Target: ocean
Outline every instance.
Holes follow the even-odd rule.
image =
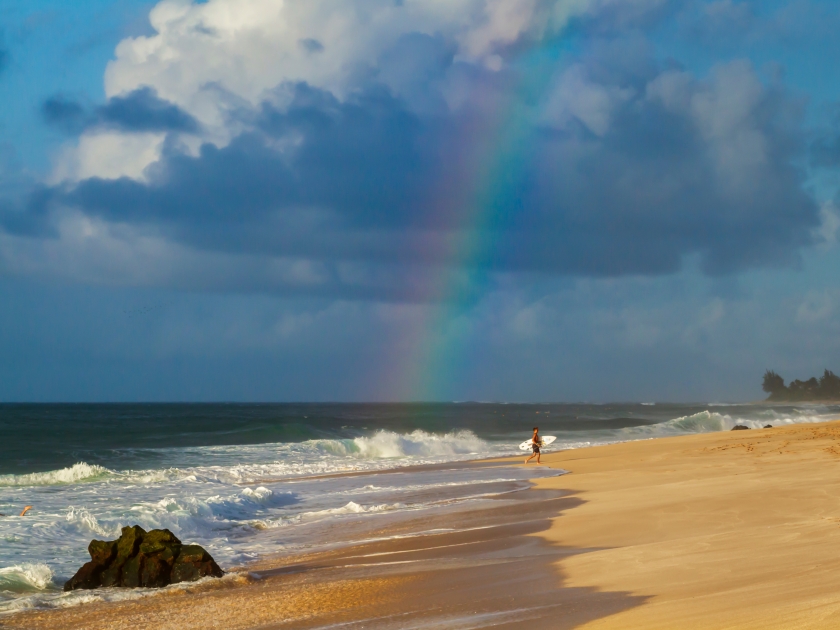
[[[455,466],[453,462],[519,454],[518,444],[529,438],[533,425],[544,435],[557,435],[552,451],[606,443],[730,429],[738,423],[752,427],[823,421],[840,413],[840,405],[621,404],[531,404],[453,403],[429,404],[0,404],[0,514],[0,613],[144,595],[141,591],[62,592],[63,583],[88,559],[86,547],[91,538],[114,539],[124,525],[171,529],[182,541],[203,544],[225,570],[242,567],[267,554],[298,553],[353,542],[371,531],[363,526],[404,514],[486,502],[503,493],[528,487],[528,479],[557,472],[534,466]],[[25,517],[16,516],[26,504],[34,507]]]

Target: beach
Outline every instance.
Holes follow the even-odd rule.
[[[741,629],[840,628],[840,559],[834,552],[840,539],[840,422],[710,434],[640,442],[562,453],[550,459],[574,472],[558,481],[584,503],[563,515],[545,535],[550,542],[591,550],[564,560],[560,568],[564,586],[594,586],[605,592],[627,592],[644,599],[639,605],[585,626],[594,629],[633,628],[734,628]]]
[[[840,561],[833,552],[840,540],[840,421],[653,439],[544,454],[544,466],[570,474],[536,477],[529,489],[498,493],[492,501],[389,520],[367,534],[365,541],[307,555],[266,557],[226,577],[132,601],[92,603],[65,609],[25,612],[0,618],[0,625],[11,628],[462,628],[530,626],[540,628],[840,628]],[[510,459],[487,463],[464,463],[460,466],[522,466]]]

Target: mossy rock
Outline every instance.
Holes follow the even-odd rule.
[[[106,567],[117,555],[117,541],[108,541],[92,540],[89,545],[88,549],[92,562]]]
[[[123,527],[119,540],[113,541],[92,540],[88,547],[91,558],[65,585],[65,590],[90,589],[100,587],[155,588],[178,582],[193,581],[207,576],[220,577],[224,574],[207,551],[198,545],[185,545],[170,531],[165,529],[146,531],[139,526]]]
[[[222,577],[224,573],[207,552],[201,547],[197,545],[183,545],[181,549],[180,553],[172,569],[171,576],[172,583],[176,583],[190,581],[194,581],[208,576],[217,577]]]

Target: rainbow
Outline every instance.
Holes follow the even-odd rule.
[[[435,270],[416,290],[411,323],[401,343],[395,344],[390,361],[382,362],[389,372],[381,375],[384,398],[417,401],[451,401],[452,384],[465,374],[466,366],[475,364],[467,346],[468,331],[463,330],[464,316],[475,305],[475,297],[490,287],[493,280],[488,270],[494,267],[494,259],[505,245],[504,235],[515,220],[527,170],[533,159],[534,136],[538,131],[539,107],[551,87],[565,43],[559,37],[540,44],[510,60],[504,89],[472,96],[492,105],[491,112],[476,124],[465,125],[457,144],[464,150],[455,178],[460,183],[453,185],[452,178],[442,178],[431,198],[437,225],[454,225],[459,227],[453,234],[435,240],[437,247],[425,251],[429,267]]]

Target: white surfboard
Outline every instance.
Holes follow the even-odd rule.
[[[556,436],[541,436],[542,443],[541,448],[551,444],[556,440]],[[532,441],[533,440],[529,439],[519,445],[520,450],[530,450],[532,447]]]

